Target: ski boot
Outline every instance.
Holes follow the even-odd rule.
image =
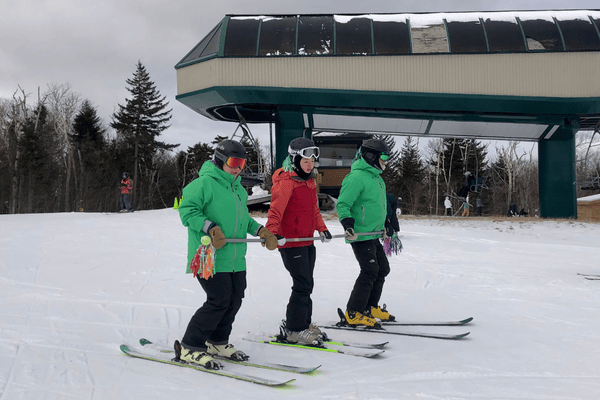
[[[347,310],[345,314],[345,318],[348,325],[354,327],[363,326],[369,328],[381,329],[381,325],[376,319],[365,314],[361,313],[357,311]]]
[[[194,350],[187,348],[178,341],[176,340],[174,345],[175,353],[175,360],[193,364],[201,366],[207,369],[218,370],[222,368],[221,364],[215,361],[208,353],[198,350]]]
[[[250,357],[243,352],[234,348],[233,344],[229,344],[219,345],[211,343],[207,341],[206,343],[207,349],[207,354],[214,356],[218,356],[236,361],[246,361]]]
[[[370,309],[370,315],[374,318],[378,319],[383,322],[388,322],[395,321],[395,317],[389,313],[386,309],[386,304],[384,304],[382,308],[378,306],[376,307],[371,306]]]
[[[320,335],[323,341],[329,341],[328,335],[324,332],[317,326],[311,323],[309,326],[309,329],[315,332],[319,335]]]
[[[282,325],[280,327],[280,338],[288,343],[293,344],[298,344],[308,346],[323,347],[323,341],[322,337],[319,333],[314,330],[311,330],[310,327],[304,330],[300,331],[293,331],[289,330],[286,326],[285,321],[282,321]]]

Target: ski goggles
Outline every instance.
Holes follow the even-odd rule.
[[[382,161],[387,162],[389,158],[389,154],[385,152],[383,152],[382,154],[381,152],[380,158]]]
[[[244,169],[245,166],[247,161],[246,159],[233,157],[229,157],[226,162],[226,165],[231,168],[234,169],[239,167],[240,169]]]
[[[314,146],[316,147],[309,147],[299,150],[295,153],[299,155],[303,158],[310,159],[312,156],[313,158],[318,159],[320,155],[320,151],[318,147]]]

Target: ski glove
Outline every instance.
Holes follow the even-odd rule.
[[[258,236],[266,241],[261,243],[264,248],[266,244],[267,249],[270,250],[274,250],[276,249],[278,244],[277,237],[270,232],[267,228],[263,227],[262,226],[258,232]]]
[[[327,230],[320,232],[321,241],[324,243],[330,242],[332,238],[332,237],[331,233]]]
[[[350,241],[354,241],[358,239],[358,235],[354,232],[354,226],[355,220],[352,218],[344,218],[341,222],[342,225],[345,231],[346,239],[346,240]]]
[[[388,237],[390,237],[391,238],[394,234],[395,232],[391,222],[389,219],[386,219],[385,226],[385,228],[383,236],[384,239]]]
[[[282,235],[276,234],[277,242],[279,246],[284,246],[286,244],[287,240]]]
[[[226,240],[224,235],[220,227],[216,225],[215,226],[209,229],[208,232],[211,238],[213,247],[216,249],[220,249],[221,248],[226,244]]]

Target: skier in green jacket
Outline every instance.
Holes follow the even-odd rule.
[[[355,233],[371,232],[384,230],[385,235],[392,237],[394,230],[387,218],[387,204],[385,184],[381,175],[389,156],[390,150],[384,141],[376,139],[368,139],[363,142],[357,154],[357,160],[352,164],[350,173],[344,178],[336,207],[340,221],[345,231],[347,243],[350,243],[360,267],[360,272],[348,301],[345,315],[347,323],[354,326],[362,325],[373,327],[379,324],[376,317],[382,321],[395,318],[378,305],[382,292],[385,278],[390,272],[389,264],[378,235],[367,235],[359,236]]]
[[[220,365],[210,356],[217,355],[240,361],[247,360],[248,356],[229,343],[229,337],[235,317],[241,306],[246,286],[246,243],[227,243],[226,238],[245,239],[247,234],[264,238],[267,249],[272,250],[277,249],[277,237],[250,217],[247,206],[247,193],[240,183],[239,175],[246,165],[246,150],[239,142],[231,140],[223,140],[216,147],[213,159],[203,164],[198,177],[184,188],[182,201],[178,210],[183,225],[188,228],[188,242],[187,273],[192,272],[192,262],[205,237],[209,236],[216,251],[214,257],[212,276],[204,277],[198,274],[197,278],[206,294],[206,302],[196,312],[191,319],[181,342],[181,359],[213,369],[219,369]]]

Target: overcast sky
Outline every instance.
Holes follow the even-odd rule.
[[[425,0],[408,1],[398,0],[281,0],[275,1],[203,0],[0,0],[0,97],[10,99],[19,86],[27,93],[31,93],[29,104],[36,104],[38,86],[43,93],[50,84],[68,84],[83,99],[89,99],[97,108],[100,117],[106,125],[118,104],[123,104],[130,95],[126,90],[126,79],[131,78],[138,60],[145,66],[161,94],[166,96],[173,110],[171,126],[160,139],[168,143],[180,143],[182,151],[199,142],[209,142],[217,135],[231,136],[236,124],[213,121],[201,116],[176,101],[176,76],[174,66],[227,14],[389,13],[415,12],[522,10],[573,9],[599,9],[598,0],[562,0],[479,1]],[[268,125],[251,125],[251,129],[264,145],[268,143]]]

